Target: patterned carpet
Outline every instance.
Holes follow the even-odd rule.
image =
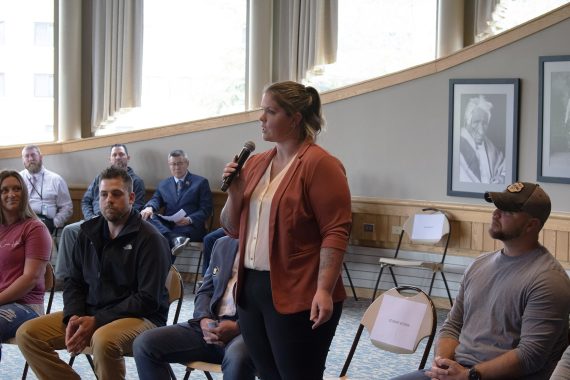
[[[378,349],[371,344],[365,331],[362,335],[360,342],[348,371],[349,378],[366,380],[377,379],[389,379],[394,376],[417,369],[425,342],[420,347],[417,354],[407,355],[395,355]],[[345,303],[342,315],[327,361],[325,376],[338,376],[342,368],[356,332],[361,317],[370,303],[370,299],[355,301],[350,297]],[[15,380],[21,378],[24,362],[17,346],[4,344],[2,348],[2,361],[0,365],[0,380]],[[192,288],[191,284],[185,286],[185,297],[180,317],[180,321],[189,319],[193,311],[193,299]],[[84,380],[96,379],[84,357],[78,357],[73,367]],[[126,358],[127,374],[127,379],[132,380],[139,379],[133,358]],[[62,292],[56,292],[53,310],[62,310]],[[185,371],[185,367],[176,364],[172,366],[178,379],[183,379]],[[438,310],[438,327],[440,326],[448,310]],[[206,379],[202,372],[193,372],[189,379]],[[70,357],[62,350],[59,355],[66,360]],[[37,379],[31,370],[26,378],[31,379]],[[213,378],[221,380],[221,375],[213,374]],[[428,363],[433,359],[429,356]]]

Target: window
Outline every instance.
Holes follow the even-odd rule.
[[[491,15],[486,17],[490,18],[485,22],[486,26],[477,31],[478,33],[475,38],[477,42],[500,33],[524,23],[532,19],[548,12],[569,2],[568,0],[503,0],[499,0]]]
[[[306,82],[324,91],[366,80],[436,59],[437,0],[339,0],[338,21],[338,46],[336,63],[319,67],[310,74]]]
[[[186,0],[145,0],[142,99],[141,107],[122,110],[97,135],[153,127],[245,111],[247,31],[247,0],[190,1]],[[338,55],[335,64],[316,67],[305,81],[323,91],[367,80],[435,59],[437,0],[339,0]],[[53,141],[54,109],[54,47],[59,43],[54,38],[54,0],[0,0],[0,125],[26,125],[27,129],[11,128],[9,132],[3,131],[1,145],[47,141]],[[499,20],[491,25],[498,33],[568,2],[563,0],[497,0]],[[68,2],[59,2],[60,8]]]
[[[145,41],[144,39],[142,106],[160,110],[163,114],[171,113],[171,121],[178,122],[209,117],[217,115],[244,111],[244,102],[246,47],[246,18],[247,2],[243,0],[232,0],[189,2],[185,0],[169,1],[169,7],[164,6],[164,0],[146,0],[145,5]]]
[[[53,38],[54,34],[53,23],[47,22],[34,22],[34,43],[36,46],[53,47]]]
[[[53,97],[53,93],[54,81],[53,74],[34,74],[34,97]]]
[[[48,141],[53,141],[54,137],[53,127],[54,123],[54,69],[53,28],[54,0],[21,0],[17,1],[0,0],[0,50],[0,104],[0,126],[25,126],[25,128],[2,128],[2,145],[8,145]]]
[[[144,0],[143,74],[141,107],[120,113],[101,130],[97,134],[103,134],[133,129],[138,129],[178,123],[232,113],[245,111],[246,35],[246,20],[247,0],[197,1],[173,0],[166,3],[162,0]]]

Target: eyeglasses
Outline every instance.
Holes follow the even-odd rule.
[[[168,165],[172,167],[184,166],[187,163],[184,161],[180,161],[178,162],[169,162]]]

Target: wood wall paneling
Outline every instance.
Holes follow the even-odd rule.
[[[447,213],[450,219],[451,236],[445,268],[452,295],[455,296],[464,270],[474,258],[484,252],[489,252],[501,248],[502,244],[489,236],[488,231],[493,210],[492,206],[479,207],[445,203],[434,203],[418,201],[387,200],[353,197],[353,224],[349,249],[344,257],[359,297],[371,297],[379,270],[378,261],[379,257],[392,257],[399,237],[398,230],[409,216],[425,207],[439,208]],[[562,264],[565,268],[570,269],[570,215],[563,213],[553,213],[540,235],[541,241]],[[438,261],[442,250],[442,242],[437,246],[412,245],[408,239],[403,239],[400,257],[416,260],[428,260]],[[431,277],[431,271],[401,268],[396,268],[396,275],[400,282],[428,289]],[[185,281],[194,281],[193,275],[197,264],[198,256],[196,251],[186,250],[177,260],[176,265],[183,274]],[[80,203],[86,187],[77,186],[70,189],[74,210],[72,222],[82,219]],[[219,191],[213,191],[214,219],[213,228],[219,227],[219,216],[226,199],[226,194]],[[435,280],[432,294],[440,307],[447,307],[445,288],[439,274]],[[379,289],[390,289],[394,284],[387,272],[380,281]],[[146,196],[148,200],[155,190],[148,188]],[[344,284],[348,285],[347,275],[343,272]]]

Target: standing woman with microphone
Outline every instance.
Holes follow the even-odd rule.
[[[262,98],[261,131],[264,140],[276,143],[271,150],[252,156],[236,177],[237,162],[229,162],[224,169],[224,177],[235,176],[228,189],[228,198],[221,215],[222,224],[229,235],[240,240],[240,262],[238,270],[237,302],[240,327],[246,344],[262,379],[322,379],[327,355],[342,311],[342,303],[346,296],[340,273],[351,226],[351,199],[344,168],[338,160],[316,144],[316,137],[324,125],[319,94],[314,88],[293,82],[280,82],[267,87]]]

